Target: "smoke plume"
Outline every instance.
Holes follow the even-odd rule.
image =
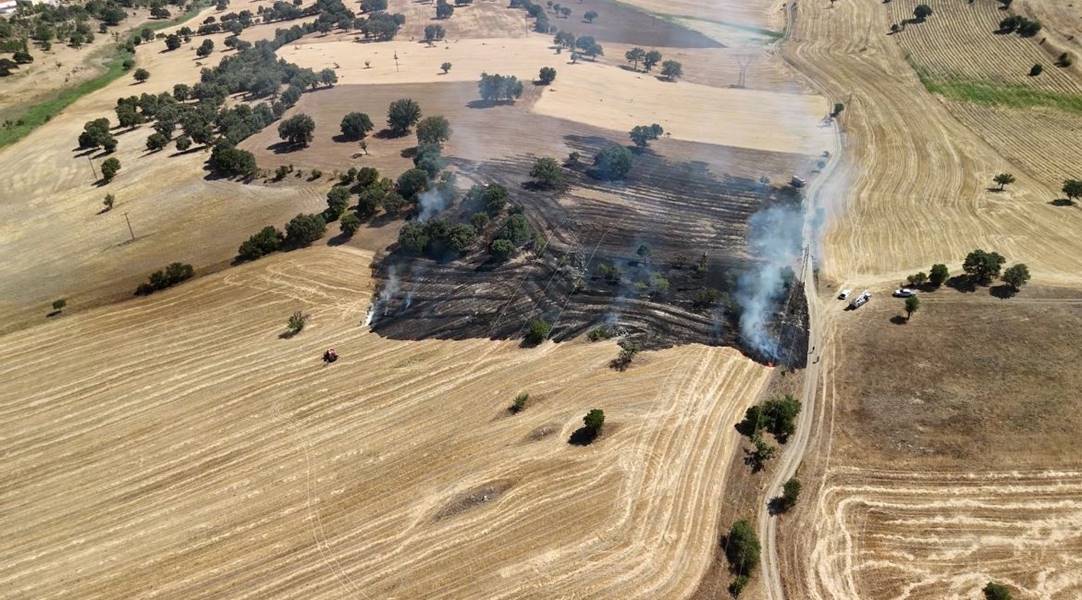
[[[417,218],[417,222],[424,222],[430,219],[447,208],[450,199],[440,192],[436,187],[423,193],[418,196],[418,202],[419,212]]]
[[[799,207],[772,206],[753,214],[748,222],[748,252],[757,265],[739,276],[735,297],[742,309],[740,324],[742,337],[755,349],[773,359],[779,357],[779,341],[771,332],[769,327],[770,319],[784,293],[787,275],[800,259],[803,222],[803,213]]]

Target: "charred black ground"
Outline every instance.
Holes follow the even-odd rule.
[[[694,342],[737,347],[757,360],[802,367],[807,342],[806,311],[800,282],[790,278],[772,299],[766,326],[770,336],[779,341],[777,352],[765,352],[741,334],[738,289],[741,274],[761,266],[747,251],[748,220],[755,212],[777,206],[799,210],[801,199],[796,190],[713,173],[704,162],[675,162],[649,151],[635,155],[632,173],[622,182],[601,182],[587,175],[589,159],[568,168],[568,188],[558,192],[531,189],[528,174],[536,156],[522,154],[491,162],[457,161],[453,165],[470,180],[506,185],[538,235],[527,251],[505,264],[493,264],[483,249],[446,263],[392,252],[374,266],[383,283],[372,324],[378,334],[401,339],[486,337],[500,339],[521,337],[532,319],[541,318],[553,325],[551,338],[564,341],[603,325],[649,349]],[[564,141],[584,157],[591,157],[612,140],[570,135]],[[472,208],[458,204],[441,215],[451,221],[467,221]],[[668,282],[667,291],[654,284],[659,276]]]

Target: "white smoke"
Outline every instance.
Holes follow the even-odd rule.
[[[379,317],[386,314],[391,298],[400,290],[400,280],[395,266],[391,265],[387,271],[387,277],[385,282],[381,288],[376,300],[369,312],[366,324],[370,324]]]
[[[449,200],[445,195],[440,193],[438,189],[434,188],[423,193],[418,196],[418,206],[420,210],[416,220],[419,222],[425,222],[438,214],[447,208]]]
[[[748,252],[756,264],[739,277],[735,298],[742,308],[740,327],[742,336],[752,347],[766,355],[776,359],[779,355],[779,340],[772,335],[769,329],[770,316],[785,289],[786,275],[795,266],[801,255],[801,245],[803,222],[803,212],[797,207],[773,206],[755,213],[748,221]]]

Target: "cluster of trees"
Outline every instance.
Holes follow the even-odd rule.
[[[750,576],[759,562],[761,546],[754,529],[750,522],[745,519],[735,521],[723,541],[725,554],[731,570],[734,575],[734,580],[730,583],[729,590],[733,597],[738,597],[746,586]]]
[[[922,287],[926,285],[936,289],[949,279],[949,270],[945,264],[934,264],[928,273],[922,271],[911,275],[907,276],[907,284],[916,287]]]
[[[117,144],[117,140],[111,135],[111,127],[109,119],[105,118],[99,118],[85,123],[83,132],[81,132],[78,138],[78,147],[81,149],[92,149],[101,147],[108,153],[115,151]]]
[[[443,25],[433,24],[431,25],[427,25],[424,30],[424,40],[429,43],[431,43],[445,39],[446,32]]]
[[[636,47],[629,50],[625,53],[625,59],[632,64],[634,70],[638,70],[639,63],[642,63],[644,71],[648,72],[662,60],[662,54],[656,50],[647,51],[642,48]]]
[[[963,270],[972,284],[979,285],[988,285],[997,278],[1001,277],[1001,269],[1006,262],[1005,258],[996,252],[985,252],[981,248],[968,253],[963,263]],[[1002,279],[1011,292],[1017,292],[1030,278],[1028,267],[1022,263],[1018,263],[1002,271]]]
[[[194,268],[189,264],[175,262],[170,264],[164,269],[153,272],[149,277],[147,282],[140,284],[135,291],[135,295],[148,295],[156,291],[162,290],[180,283],[194,276]]]
[[[747,461],[755,471],[761,470],[769,460],[776,455],[777,448],[769,444],[761,435],[764,430],[772,434],[783,445],[795,431],[797,417],[801,410],[800,401],[788,394],[780,397],[771,398],[760,406],[756,405],[748,408],[742,421],[736,426],[739,431],[750,439],[753,445],[753,450],[748,451]]]
[[[400,232],[399,243],[402,249],[413,254],[423,254],[435,259],[453,258],[466,253],[478,238],[477,231],[473,225],[465,223],[452,224],[441,218],[436,218],[423,223],[412,221],[406,224]]]
[[[560,48],[566,48],[572,51],[572,61],[575,61],[580,55],[584,55],[594,59],[598,56],[604,56],[603,47],[591,36],[576,37],[573,33],[565,31],[558,31],[554,38],[554,42]]]
[[[520,97],[523,92],[523,84],[515,76],[509,75],[491,74],[483,73],[478,85],[481,98],[487,102],[512,101]]]
[[[510,0],[509,8],[520,8],[526,11],[529,16],[535,19],[535,23],[534,30],[540,33],[550,33],[553,27],[550,23],[546,14],[544,7],[529,0]]]
[[[1074,201],[1082,196],[1082,180],[1069,179],[1064,181],[1061,189],[1070,203],[1074,203]]]
[[[549,67],[542,67],[539,71],[538,82],[543,85],[551,84],[555,79],[557,75],[556,69]]]
[[[326,230],[326,223],[322,215],[300,213],[287,223],[284,232],[272,226],[266,226],[258,232],[250,237],[239,246],[236,258],[238,262],[255,260],[271,253],[281,250],[289,250],[307,246],[321,238]]]
[[[1022,37],[1033,37],[1040,31],[1042,26],[1039,21],[1029,19],[1023,16],[1017,15],[1011,15],[1001,20],[999,24],[999,33],[1003,34],[1016,33]]]
[[[102,34],[106,33],[109,27],[116,26],[126,19],[128,14],[125,8],[133,8],[136,4],[129,0],[96,0],[83,3],[59,4],[20,2],[14,13],[0,20],[0,53],[14,52],[13,60],[17,64],[26,64],[33,60],[28,51],[27,40],[32,40],[43,50],[49,50],[54,40],[78,48],[95,40],[94,30]],[[97,26],[91,25],[91,20],[98,21]]]
[[[278,133],[280,138],[291,145],[305,147],[311,142],[314,136],[315,122],[309,115],[302,113],[298,113],[280,122],[278,126]]]
[[[436,19],[446,19],[451,17],[454,12],[454,7],[445,0],[437,0],[436,9]]]
[[[648,145],[650,141],[658,139],[664,132],[663,128],[659,124],[655,123],[650,125],[643,125],[635,126],[629,133],[629,137],[638,149],[645,149]]]

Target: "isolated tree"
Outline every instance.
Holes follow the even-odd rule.
[[[493,259],[499,262],[505,261],[513,255],[516,249],[513,243],[505,239],[495,239],[490,245],[489,252]]]
[[[322,216],[318,214],[299,214],[287,223],[285,230],[285,246],[289,248],[298,248],[306,246],[319,239],[325,234],[326,224]]]
[[[447,74],[452,67],[452,63],[448,62],[445,62],[441,64],[441,69],[444,74]]]
[[[542,67],[539,72],[539,76],[538,80],[542,85],[546,85],[550,84],[555,80],[557,73],[556,69],[549,67]]]
[[[396,191],[408,200],[412,200],[419,194],[428,189],[428,175],[424,170],[417,168],[413,168],[402,173],[399,177],[396,183]]]
[[[914,286],[919,287],[925,284],[928,280],[928,276],[924,271],[907,276],[907,284]]]
[[[121,167],[120,161],[116,157],[112,157],[105,160],[101,165],[102,178],[106,183],[111,182]]]
[[[552,328],[551,324],[542,319],[532,319],[529,323],[525,340],[528,344],[535,345],[539,344],[549,337]]]
[[[281,122],[278,127],[278,133],[280,138],[292,145],[298,145],[305,147],[311,142],[314,136],[315,124],[314,120],[305,113],[299,113]]]
[[[750,574],[759,561],[761,547],[753,526],[746,519],[740,519],[733,524],[725,540],[725,553],[730,565],[735,572],[742,574]]]
[[[600,409],[592,409],[583,417],[584,427],[595,437],[601,432],[605,419],[604,411]]]
[[[142,83],[149,79],[150,75],[149,71],[143,68],[137,68],[133,74],[134,79],[138,82]]]
[[[345,236],[350,237],[354,235],[361,225],[361,218],[354,212],[348,212],[340,218],[340,230]]]
[[[800,412],[801,408],[800,402],[791,395],[786,394],[782,396],[772,398],[763,403],[761,410],[761,420],[762,426],[776,437],[780,442],[785,443],[788,437],[795,433],[796,425],[796,419]]]
[[[931,267],[928,279],[928,283],[934,287],[938,287],[944,283],[949,277],[949,271],[945,264],[936,264]]]
[[[630,151],[625,147],[613,144],[600,151],[595,157],[594,163],[595,169],[595,174],[598,178],[607,180],[624,179],[630,170],[632,159]]]
[[[667,80],[674,81],[683,75],[682,66],[680,62],[672,60],[667,60],[662,63],[662,69],[661,73]]]
[[[1033,77],[1038,76],[1043,72],[1043,66],[1040,64],[1034,64],[1031,68],[1029,72],[1029,76]]]
[[[529,394],[525,392],[522,392],[515,397],[509,409],[513,413],[519,413],[524,409],[529,398]]]
[[[115,202],[115,197],[112,193],[105,195],[103,202],[103,212],[107,212],[113,209]]]
[[[430,43],[444,39],[446,33],[444,27],[441,25],[436,24],[426,25],[424,32],[424,40],[429,43]]]
[[[633,69],[637,71],[638,67],[638,63],[644,59],[646,52],[643,48],[635,47],[625,52],[625,58],[628,62],[632,63]]]
[[[638,148],[642,149],[646,148],[651,140],[656,140],[664,131],[662,127],[655,123],[651,125],[644,125],[636,126],[629,132],[629,136],[633,142]]]
[[[1002,584],[994,582],[988,582],[986,586],[982,590],[986,600],[1011,600],[1012,596],[1008,587]]]
[[[548,189],[554,189],[562,186],[564,178],[562,167],[554,158],[548,157],[541,157],[536,160],[529,174],[534,180],[537,186]]]
[[[796,503],[799,497],[801,490],[801,482],[794,477],[785,482],[783,486],[783,492],[778,501],[779,507],[784,511],[791,509]]]
[[[652,70],[652,68],[661,62],[662,58],[662,54],[656,50],[650,50],[644,55],[643,60],[644,69],[648,72]]]
[[[67,305],[66,299],[61,298],[52,302],[51,306],[56,313],[60,313]]]
[[[1001,173],[994,176],[993,180],[998,186],[998,190],[1002,191],[1006,186],[1015,182],[1015,178],[1012,174],[1008,173]]]
[[[334,69],[326,68],[319,71],[319,81],[326,87],[333,87],[338,81],[338,77]]]
[[[1062,191],[1070,202],[1074,202],[1074,200],[1082,196],[1082,180],[1075,180],[1065,180],[1062,187]]]
[[[353,140],[359,140],[364,138],[375,127],[367,114],[359,112],[350,112],[344,116],[341,122],[340,127],[342,134],[346,139]]]
[[[213,148],[207,163],[210,170],[214,173],[224,177],[253,177],[258,171],[254,156],[250,152],[236,148],[227,142],[218,142]]]
[[[963,264],[963,270],[972,281],[979,284],[985,285],[991,282],[995,278],[999,276],[1001,267],[1005,262],[1005,258],[995,252],[986,252],[980,249],[978,249],[969,253],[966,257]]]
[[[928,5],[922,4],[918,4],[915,8],[913,12],[915,18],[917,22],[921,22],[925,21],[928,17],[932,15],[932,9]]]
[[[1006,269],[1003,273],[1002,279],[1010,288],[1012,292],[1018,292],[1024,284],[1030,279],[1030,274],[1027,265],[1022,263],[1018,263]]]
[[[420,120],[422,115],[420,107],[417,102],[409,98],[405,98],[394,101],[390,104],[388,112],[387,123],[393,133],[400,136],[406,134],[412,126]]]
[[[918,296],[910,296],[905,299],[904,306],[906,313],[906,320],[908,321],[913,313],[918,311],[920,307],[920,302]]]
[[[437,0],[436,13],[436,17],[439,19],[446,19],[452,17],[455,8],[444,0]]]
[[[324,220],[331,223],[343,214],[349,205],[350,193],[347,187],[339,185],[335,185],[329,191],[327,195],[327,203],[328,207],[324,213]]]
[[[208,56],[212,53],[214,48],[214,44],[212,40],[208,39],[204,39],[200,46],[197,49],[196,53],[198,57],[204,57]]]
[[[182,41],[179,35],[175,34],[169,34],[165,39],[165,43],[167,50],[172,51],[178,49],[182,45]]]
[[[777,454],[777,447],[773,446],[764,440],[760,434],[756,433],[751,438],[754,449],[749,452],[749,460],[754,472],[757,472],[763,469],[767,461],[771,460]]]
[[[449,139],[452,132],[448,121],[445,117],[437,115],[425,118],[418,123],[416,129],[416,135],[419,144],[441,144]]]
[[[482,73],[478,86],[482,99],[488,102],[497,101],[512,101],[520,97],[523,92],[523,84],[514,76],[506,76],[498,74],[494,74]]]

